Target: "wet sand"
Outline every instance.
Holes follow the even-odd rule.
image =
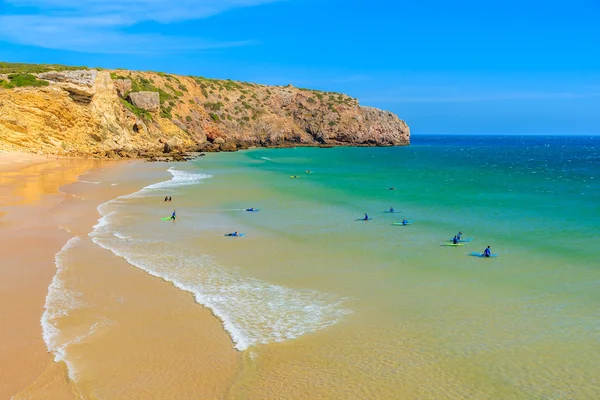
[[[98,165],[98,161],[60,159],[14,153],[0,153],[0,251],[3,255],[3,261],[0,266],[0,369],[0,399],[7,399],[30,384],[45,371],[51,360],[41,336],[40,319],[48,287],[55,272],[54,256],[70,235],[55,225],[53,220],[48,217],[52,208],[66,197],[58,191],[60,187],[76,180],[77,176]]]
[[[96,206],[120,195],[131,193],[156,180],[156,173],[150,177],[148,171],[158,172],[166,170],[165,166],[138,162],[118,163],[93,160],[56,159],[2,153],[0,157],[0,208],[1,250],[4,260],[0,269],[0,399],[75,399],[79,398],[148,399],[223,398],[233,383],[241,358],[218,320],[206,309],[196,303],[191,295],[130,265],[124,260],[92,243],[87,235],[99,218]],[[84,299],[86,306],[74,311],[67,319],[68,326],[85,327],[87,323],[102,322],[92,336],[69,347],[68,356],[77,359],[76,385],[71,379],[65,362],[54,362],[43,341],[40,323],[49,286],[56,271],[55,256],[74,235],[80,237],[79,243],[69,254],[67,272]]]

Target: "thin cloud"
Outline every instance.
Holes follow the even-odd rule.
[[[432,96],[428,97],[422,96],[394,96],[380,97],[364,98],[364,101],[370,102],[393,103],[464,103],[471,102],[494,101],[523,100],[578,99],[600,97],[600,92],[582,93],[559,92],[557,93],[501,93],[486,95],[447,96]]]
[[[275,2],[279,0],[180,0],[172,2],[160,0],[50,0],[6,0],[16,6],[30,7],[38,10],[46,15],[54,16],[59,15],[85,16],[104,15],[125,15],[138,22],[145,21],[153,21],[166,23],[205,18],[222,13],[231,9],[255,6]]]
[[[332,90],[332,84],[347,84],[364,82],[372,80],[374,78],[365,74],[341,75],[333,77],[316,79],[312,78],[303,78],[298,76],[305,76],[310,75],[314,76],[318,75],[319,71],[309,71],[304,70],[293,73],[288,72],[284,75],[277,75],[275,71],[265,75],[262,73],[251,77],[249,81],[267,83],[275,85],[284,85],[291,84],[297,87],[316,88],[320,88],[326,90]]]
[[[278,0],[203,0],[170,2],[155,0],[125,0],[121,1],[107,0],[9,0],[15,7],[25,6],[30,13],[0,16],[0,40],[20,44],[47,48],[96,53],[138,54],[147,53],[168,53],[242,46],[255,43],[248,40],[225,42],[212,41],[188,36],[171,36],[158,33],[140,34],[130,32],[129,28],[139,23],[151,21],[165,24],[175,22],[207,18],[235,8],[255,6],[262,4],[272,3]],[[32,8],[36,13],[31,13]]]

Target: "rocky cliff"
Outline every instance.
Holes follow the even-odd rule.
[[[128,157],[181,150],[218,151],[231,151],[252,146],[309,146],[356,145],[379,146],[408,145],[410,137],[408,126],[392,113],[359,105],[357,100],[342,94],[296,88],[292,86],[277,87],[232,81],[170,75],[159,73],[118,70],[113,71],[79,70],[49,71],[24,75],[0,74],[0,150],[18,150],[39,153],[81,155],[92,155],[98,157]]]

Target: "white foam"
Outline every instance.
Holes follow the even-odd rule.
[[[155,192],[165,191],[169,188],[169,191],[178,187],[194,185],[199,184],[202,180],[213,177],[211,175],[191,173],[189,172],[177,170],[172,167],[167,170],[172,174],[172,179],[149,185],[137,192],[119,197],[120,199],[124,199],[138,197],[142,197],[146,195],[150,192],[154,193]]]
[[[92,184],[99,184],[102,182],[92,181],[80,180],[77,182]]]
[[[311,290],[292,289],[232,273],[222,268],[209,256],[194,253],[193,249],[184,247],[179,248],[177,243],[165,243],[157,238],[153,241],[146,237],[125,241],[118,238],[115,230],[118,226],[117,209],[127,199],[138,197],[147,191],[196,184],[210,176],[179,171],[171,168],[172,180],[151,185],[138,192],[112,200],[98,207],[101,217],[90,236],[95,243],[152,275],[164,279],[181,289],[192,293],[198,303],[208,307],[222,322],[239,351],[256,345],[289,340],[333,325],[350,312],[341,306],[345,299]],[[139,234],[152,235],[152,231]]]
[[[86,332],[72,338],[67,338],[62,336],[57,324],[61,317],[68,315],[72,310],[87,306],[81,299],[81,293],[76,292],[68,288],[65,282],[66,264],[66,258],[68,250],[80,243],[80,238],[76,236],[70,239],[55,256],[55,262],[57,270],[48,289],[44,310],[40,321],[42,329],[42,336],[48,351],[54,355],[54,361],[57,362],[61,361],[65,363],[68,371],[68,375],[71,380],[76,380],[76,370],[74,365],[67,356],[67,350],[70,345],[81,342],[92,335],[102,327],[113,324],[113,322],[107,319],[102,319],[92,324]]]
[[[323,329],[336,323],[349,312],[340,306],[345,299],[309,290],[296,290],[241,276],[221,269],[209,256],[199,257],[184,253],[184,249],[173,248],[174,252],[166,254],[160,243],[139,243],[137,248],[119,246],[115,241],[105,234],[93,235],[93,241],[128,261],[132,265],[173,284],[180,289],[192,293],[198,303],[208,307],[222,322],[238,350],[244,350],[251,346],[294,339],[304,334]]]
[[[64,361],[67,365],[70,377],[74,379],[74,372],[73,367],[65,358],[65,350],[67,343],[60,343],[60,333],[56,325],[58,319],[62,316],[68,315],[70,311],[85,304],[78,299],[82,294],[68,290],[63,280],[65,264],[65,253],[80,241],[80,237],[72,237],[55,256],[55,262],[57,270],[49,287],[43,313],[41,319],[42,333],[43,339],[49,352],[53,352],[55,362]]]

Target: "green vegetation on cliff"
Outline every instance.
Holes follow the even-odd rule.
[[[0,86],[7,89],[11,89],[17,87],[23,87],[28,86],[37,87],[48,86],[49,82],[43,80],[39,80],[33,75],[27,73],[25,74],[10,74],[8,77],[9,81],[0,80]]]
[[[0,115],[0,131],[10,135],[35,142],[41,149],[50,148],[54,141],[36,142],[31,135],[22,136],[31,127],[31,132],[44,131],[46,136],[65,142],[63,132],[77,125],[67,147],[83,153],[97,148],[158,149],[170,138],[177,137],[183,147],[209,151],[230,150],[249,146],[346,145],[381,146],[403,145],[409,142],[410,132],[405,123],[389,112],[360,106],[357,100],[345,94],[286,86],[272,86],[196,76],[177,76],[165,73],[145,71],[115,70],[97,72],[89,69],[71,73],[77,67],[17,64],[11,64],[12,70],[43,71],[58,70],[57,74],[41,75],[38,80],[35,73],[21,73],[0,77],[0,88],[12,88],[22,86],[41,86],[51,84],[53,91],[22,90],[0,90],[0,100],[7,99],[6,104],[31,103],[33,108],[51,98],[51,104],[61,104],[59,121],[48,125],[47,118],[39,121],[37,115],[25,115],[23,109],[15,108],[4,116]],[[82,125],[88,127],[86,144],[80,133]],[[6,148],[14,148],[14,141],[7,141]]]
[[[139,108],[132,104],[128,101],[124,99],[120,98],[121,103],[130,111],[136,115],[137,116],[147,120],[152,120],[152,115],[147,111]]]
[[[36,64],[16,63],[0,62],[0,74],[27,74],[40,73],[54,71],[81,70],[89,69],[88,67],[82,66],[69,66],[53,64]]]

